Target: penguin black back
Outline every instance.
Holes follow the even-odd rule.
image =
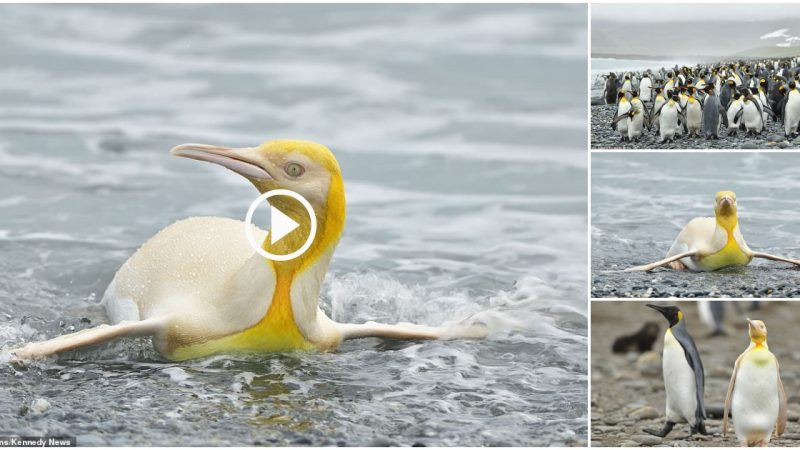
[[[669,323],[669,328],[667,332],[671,333],[681,346],[688,365],[693,370],[695,377],[696,396],[697,406],[695,411],[696,429],[702,434],[706,434],[704,422],[706,415],[704,400],[704,369],[700,356],[693,338],[690,336],[686,327],[686,321],[683,312],[676,306],[665,306],[650,304],[645,305],[656,310],[662,314]]]

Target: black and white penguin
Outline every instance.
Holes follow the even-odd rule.
[[[686,329],[686,321],[683,313],[677,306],[663,306],[651,304],[645,305],[659,312],[667,319],[669,326],[665,333],[662,355],[663,376],[666,394],[666,421],[664,427],[660,430],[644,429],[645,432],[662,437],[666,436],[677,423],[688,422],[692,434],[696,433],[707,434],[704,421],[706,414],[704,403],[704,372],[702,362],[694,341]]]

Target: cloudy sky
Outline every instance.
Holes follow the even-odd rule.
[[[758,21],[782,19],[789,21],[793,19],[800,19],[800,4],[783,3],[779,4],[760,3],[748,4],[718,4],[702,3],[698,4],[686,3],[660,4],[601,4],[593,3],[591,7],[592,20],[618,22],[622,21],[649,22],[680,22],[691,21],[702,22],[710,20],[719,21]],[[800,22],[797,26],[800,35]]]
[[[591,4],[592,28],[592,54],[606,54],[687,57],[777,56],[800,55],[800,4],[742,4],[677,3],[671,4]]]

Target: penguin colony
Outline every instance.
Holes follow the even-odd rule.
[[[727,136],[762,135],[769,120],[778,123],[787,139],[792,139],[800,135],[800,58],[788,59],[730,62],[690,67],[650,70],[620,74],[610,73],[605,76],[603,99],[605,103],[616,105],[616,111],[609,125],[618,133],[621,142],[638,142],[645,133],[655,133],[659,143],[671,142],[680,137],[711,140],[720,138],[723,132]]]
[[[767,328],[763,321],[747,319],[750,344],[736,360],[725,399],[722,430],[724,438],[728,435],[729,416],[732,417],[736,439],[741,446],[767,446],[773,435],[780,436],[785,432],[788,418],[787,397],[780,377],[778,360],[769,350],[767,343]],[[662,354],[662,368],[666,398],[666,422],[661,430],[643,429],[647,433],[662,437],[670,433],[677,423],[688,423],[691,433],[708,434],[704,421],[708,417],[704,402],[704,389],[705,381],[702,360],[694,341],[687,331],[685,314],[678,307],[647,304],[647,306],[661,313],[669,324],[664,336]]]

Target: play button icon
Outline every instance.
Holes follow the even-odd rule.
[[[271,223],[271,227],[269,232],[270,236],[270,242],[274,245],[275,243],[300,226],[300,225],[278,209],[271,206],[270,211]]]
[[[260,195],[250,206],[247,212],[245,223],[245,233],[249,243],[257,253],[268,259],[275,261],[287,261],[298,257],[310,247],[314,239],[317,229],[317,222],[315,213],[309,202],[301,195],[293,191],[285,189],[276,189]],[[252,218],[257,208],[261,203],[274,196],[287,196],[296,200],[305,208],[310,220],[310,231],[305,243],[298,249],[286,255],[273,254],[265,250],[253,234]],[[271,225],[268,233],[270,237],[270,246],[275,244],[301,225],[277,208],[270,205],[270,217]]]

